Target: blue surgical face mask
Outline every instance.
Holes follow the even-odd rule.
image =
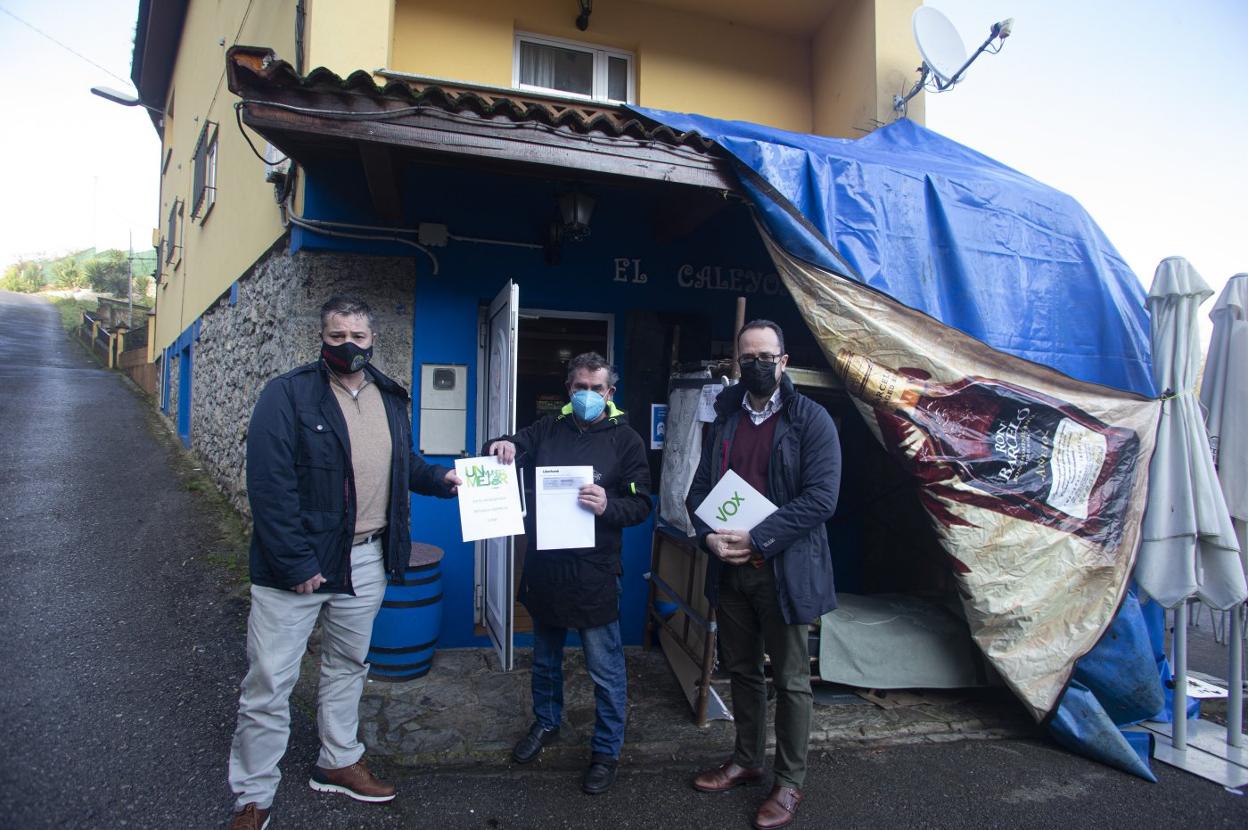
[[[600,394],[592,390],[576,390],[571,397],[571,401],[573,412],[577,419],[587,423],[595,420],[603,413],[605,406],[605,398]]]

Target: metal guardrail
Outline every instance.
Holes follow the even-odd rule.
[[[127,352],[140,348],[146,348],[148,337],[148,330],[146,325],[125,331],[124,348]]]

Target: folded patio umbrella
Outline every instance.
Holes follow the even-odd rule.
[[[1210,445],[1195,393],[1199,358],[1196,311],[1213,292],[1183,257],[1170,257],[1159,263],[1147,301],[1150,315],[1154,381],[1165,398],[1149,477],[1148,500],[1143,526],[1143,538],[1134,575],[1142,589],[1166,608],[1173,607],[1194,596],[1216,609],[1229,609],[1248,596],[1235,533],[1214,466]]]
[[[1248,521],[1248,273],[1240,273],[1230,279],[1209,315],[1214,326],[1201,387],[1200,400],[1206,412],[1206,423],[1221,488],[1231,516],[1241,522]]]

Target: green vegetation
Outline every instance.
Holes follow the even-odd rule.
[[[95,312],[98,303],[93,299],[76,299],[68,297],[50,295],[46,298],[56,306],[60,314],[63,328],[68,332],[73,333],[81,324],[83,312]]]
[[[0,277],[0,289],[26,293],[33,293],[49,288],[86,288],[124,298],[131,272],[133,276],[134,299],[142,302],[157,266],[156,251],[139,252],[132,255],[117,249],[98,252],[91,248],[59,257],[24,259],[7,266]]]

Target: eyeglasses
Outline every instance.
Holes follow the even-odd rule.
[[[777,363],[781,356],[768,353],[761,353],[756,355],[752,354],[743,354],[739,356],[738,363],[743,366],[756,360],[765,363]]]

